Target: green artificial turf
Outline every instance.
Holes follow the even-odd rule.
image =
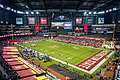
[[[39,52],[44,53],[42,54],[46,54],[53,57],[61,60],[72,64],[74,65],[91,56],[102,49],[104,48],[99,48],[101,49],[97,48],[87,47],[74,44],[67,43],[54,41],[52,40],[48,40],[39,42],[34,42],[22,44],[20,44],[31,49],[36,50]],[[102,69],[103,69],[104,64],[106,64],[110,58],[103,64],[92,74],[93,78],[89,78],[89,76],[90,74],[84,72],[71,67],[70,66],[66,67],[68,69],[73,72],[77,72],[76,73],[83,76],[85,74],[88,76],[86,77],[88,80],[92,80],[96,77],[95,73],[96,75],[96,72],[98,72]],[[57,61],[53,60],[50,62],[45,62],[42,60],[40,60],[36,58],[34,58],[36,62],[37,61],[41,63],[40,64],[41,68],[46,69],[48,65],[49,66],[53,64],[60,64]],[[36,47],[32,47],[31,44],[36,44]],[[21,52],[22,52],[22,49],[19,47],[18,47]],[[62,64],[62,66],[68,66],[63,64]]]
[[[89,57],[96,53],[97,52],[101,50],[97,48],[86,47],[74,44],[59,42],[51,40],[45,40],[47,41],[35,42],[28,43],[22,44],[22,45],[31,49],[36,50],[39,52],[44,53],[42,54],[46,54],[53,57],[58,59],[69,63],[75,65],[83,60],[84,60]],[[36,47],[32,47],[31,44],[36,44]]]

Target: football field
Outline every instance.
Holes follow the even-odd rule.
[[[45,40],[47,41],[33,42],[22,44],[22,46],[24,46],[34,50],[36,50],[41,53],[46,54],[53,57],[68,63],[75,65],[79,63],[87,58],[91,56],[101,50],[97,48],[95,48],[87,47],[74,44],[59,42],[51,40]],[[31,46],[31,44],[35,44],[37,46],[33,47]]]

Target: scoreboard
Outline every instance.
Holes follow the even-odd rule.
[[[61,22],[51,22],[51,29],[52,29],[56,30],[54,29],[58,30],[63,29],[68,30],[72,30],[73,26],[73,25],[72,21],[63,21]]]

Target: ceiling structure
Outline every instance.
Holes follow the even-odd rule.
[[[85,10],[91,10],[89,11],[94,10],[100,10],[98,11],[109,9],[109,8],[120,7],[120,0],[0,0],[0,4],[2,4],[10,7],[14,9],[23,11],[27,11],[32,10],[30,11],[36,10],[51,11],[51,10],[56,11],[58,10],[63,11],[75,11],[82,10],[80,11]]]

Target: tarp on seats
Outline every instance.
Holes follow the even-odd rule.
[[[29,69],[27,66],[23,65],[18,65],[16,66],[10,66],[16,71],[25,70]]]
[[[6,62],[18,61],[14,58],[10,58],[12,59],[5,59]]]
[[[16,55],[12,56],[14,55],[3,55],[2,57],[5,59],[14,58],[19,57]]]
[[[3,50],[3,52],[13,51],[17,51],[19,50],[15,47],[4,47]]]
[[[16,71],[17,73],[20,77],[21,78],[32,76],[34,75],[30,69],[26,69],[28,70],[24,70]],[[30,80],[32,80],[31,78]]]
[[[31,68],[36,72],[39,74],[45,73],[44,72],[44,71],[37,68],[26,61],[20,57],[18,57],[19,60],[24,63]]]
[[[3,52],[2,55],[19,55],[21,53],[17,52]]]
[[[20,80],[38,80],[33,76],[28,76],[30,77],[21,78]]]
[[[23,65],[22,64],[22,63],[18,61],[14,61],[12,62],[6,62],[11,66]]]

